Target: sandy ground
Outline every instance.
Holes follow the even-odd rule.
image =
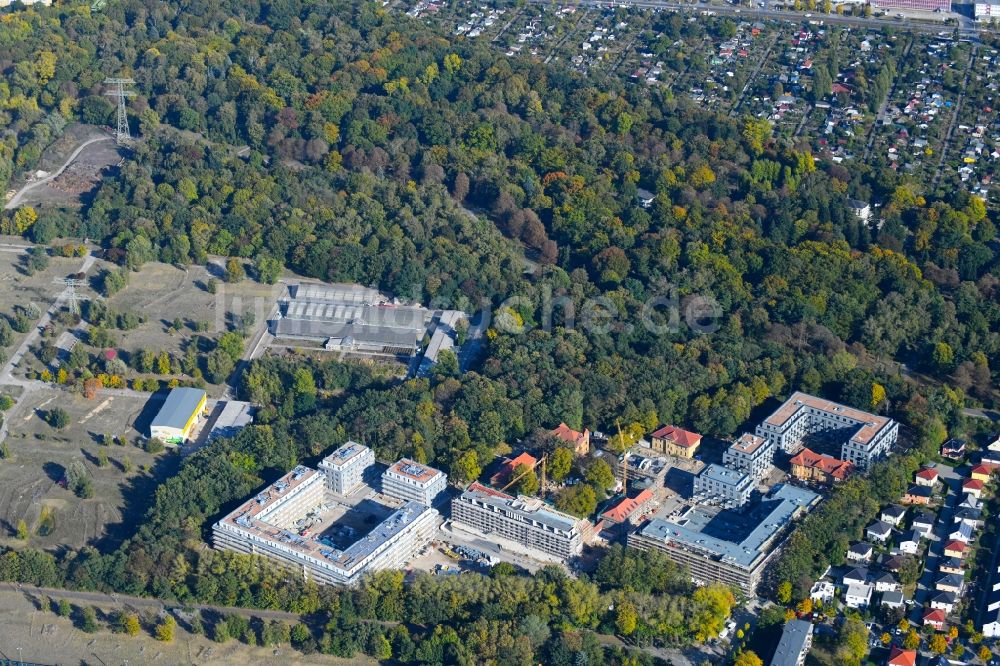
[[[228,664],[271,665],[279,663],[287,665],[314,664],[362,665],[376,663],[364,657],[348,660],[317,654],[306,657],[289,648],[252,648],[233,641],[220,645],[202,636],[193,636],[179,629],[173,643],[160,643],[144,631],[134,638],[104,631],[89,635],[73,627],[72,621],[36,607],[36,602],[19,593],[0,591],[0,659],[11,659],[46,664],[73,666],[85,665],[108,666],[122,664],[194,664],[206,666]]]

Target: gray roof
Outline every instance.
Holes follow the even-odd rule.
[[[349,570],[359,565],[360,562],[415,521],[424,514],[433,510],[415,501],[407,501],[404,505],[375,527],[371,532],[340,552],[333,551],[328,559]]]
[[[578,528],[580,521],[574,517],[551,508],[540,500],[523,497],[516,498],[491,492],[485,492],[471,487],[464,491],[459,501],[465,501],[474,500],[491,506],[507,515],[514,515],[525,521],[532,521],[562,532],[572,532]]]
[[[892,527],[890,524],[880,520],[877,520],[866,528],[866,533],[870,533],[878,535],[887,534],[891,531]]]
[[[859,581],[863,583],[867,581],[869,573],[867,568],[860,567],[851,570],[844,574],[843,580],[850,580]]]
[[[866,542],[858,542],[850,547],[850,552],[860,555],[865,555],[871,553],[873,549],[872,545]]]
[[[882,593],[881,601],[883,604],[900,605],[904,602],[904,594],[900,591],[890,590]]]
[[[935,586],[942,583],[950,587],[962,587],[964,584],[964,577],[957,574],[949,573],[938,578],[935,582]]]
[[[781,637],[771,662],[771,666],[797,666],[801,655],[806,646],[807,641],[812,631],[811,623],[801,620],[794,619],[785,624]]]
[[[925,524],[933,526],[936,521],[936,517],[935,514],[927,512],[922,512],[915,516],[912,522],[914,524]]]
[[[713,463],[706,466],[698,475],[709,479],[714,480],[720,483],[737,487],[744,485],[749,477],[748,473]]]
[[[893,504],[886,507],[881,511],[881,515],[893,517],[894,519],[903,516],[906,512],[906,508],[902,506]]]
[[[198,408],[200,401],[206,397],[206,392],[200,389],[187,387],[179,387],[171,390],[160,410],[151,422],[151,427],[168,427],[183,429],[188,421]]]
[[[797,513],[804,508],[812,505],[819,498],[817,494],[805,489],[785,484],[775,487],[768,499],[753,508],[764,506],[766,512],[752,529],[740,541],[732,541],[704,532],[711,519],[699,513],[697,508],[688,511],[684,518],[693,518],[682,524],[653,518],[639,530],[641,534],[657,540],[681,544],[743,567],[749,568],[761,557],[765,555],[764,548],[779,530],[788,525]]]

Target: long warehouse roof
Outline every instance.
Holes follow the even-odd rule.
[[[168,427],[183,429],[191,417],[198,409],[201,402],[206,396],[206,392],[200,389],[185,387],[179,387],[171,390],[163,405],[150,424],[154,427]]]

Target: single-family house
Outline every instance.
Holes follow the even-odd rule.
[[[957,602],[957,596],[951,592],[940,591],[932,595],[930,602],[931,608],[942,610],[950,614],[953,610]]]
[[[583,456],[588,454],[590,450],[590,431],[585,428],[582,432],[574,430],[564,423],[560,423],[556,428],[549,432],[552,436],[563,441],[571,447],[577,456]]]
[[[879,517],[881,521],[891,524],[895,527],[899,527],[899,526],[905,517],[907,511],[905,507],[896,504],[892,504],[882,509]]]
[[[898,547],[901,552],[912,555],[916,555],[918,553],[922,537],[921,533],[911,529],[901,535],[898,542]]]
[[[914,484],[909,487],[904,495],[902,500],[905,504],[916,505],[928,505],[933,495],[932,489],[927,486],[918,485]]]
[[[654,193],[642,188],[637,188],[636,195],[637,202],[644,208],[648,208],[652,206],[656,196]]]
[[[884,543],[890,536],[892,529],[891,525],[880,520],[877,520],[866,528],[866,536],[867,538],[877,542]]]
[[[964,577],[958,574],[948,573],[939,577],[935,583],[935,590],[945,592],[950,592],[960,596],[964,587]]]
[[[930,534],[936,521],[936,517],[934,514],[927,512],[921,512],[914,517],[911,523],[911,528],[916,531],[920,532],[925,537]]]
[[[962,499],[957,506],[957,510],[968,508],[972,509],[981,510],[982,505],[981,500],[970,494],[963,494]]]
[[[961,541],[955,540],[945,545],[943,553],[947,557],[951,557],[964,558],[966,552],[968,548],[967,544]]]
[[[961,488],[963,493],[971,495],[977,499],[981,499],[985,487],[985,483],[978,479],[971,478],[963,481]]]
[[[876,592],[899,591],[901,587],[896,577],[891,573],[885,572],[875,578],[873,582]]]
[[[865,201],[849,198],[847,201],[847,206],[856,217],[864,224],[868,224],[870,220],[872,211],[870,203]],[[850,90],[841,84],[834,84],[844,88],[848,91]],[[831,89],[834,93],[838,92],[831,87]]]
[[[900,608],[904,605],[905,601],[904,595],[901,591],[893,590],[882,593],[880,604],[883,606],[890,608]]]
[[[855,608],[864,608],[869,606],[873,590],[872,586],[865,584],[851,584],[847,589],[844,595],[844,602],[848,607]]]
[[[812,587],[810,591],[810,599],[815,602],[819,602],[826,604],[832,601],[835,596],[835,586],[830,581],[817,581]]]
[[[982,481],[987,484],[990,480],[992,475],[995,470],[995,466],[988,464],[981,463],[972,468],[970,475],[971,478]]]
[[[916,666],[917,656],[917,651],[904,649],[897,646],[893,645],[890,651],[886,666]]]
[[[841,582],[845,586],[858,585],[867,584],[869,575],[868,569],[861,567],[852,569],[843,575]]]
[[[908,556],[901,554],[889,554],[883,557],[881,564],[882,569],[890,572],[897,573],[904,567],[908,559]]]
[[[923,626],[929,626],[936,630],[941,631],[944,629],[946,621],[947,614],[944,610],[932,608],[925,608],[922,617],[922,622]]]
[[[651,434],[651,446],[654,450],[665,454],[688,459],[693,458],[702,440],[701,435],[671,425],[667,425],[658,429]]]
[[[864,542],[859,542],[850,547],[846,555],[846,560],[853,562],[869,562],[873,554],[873,547],[870,543]]]
[[[941,446],[941,456],[952,459],[960,459],[966,454],[966,441],[961,439],[950,439]]]
[[[933,488],[939,480],[940,475],[936,469],[927,467],[916,472],[915,477],[915,484],[919,486],[929,487]]]
[[[952,557],[940,558],[938,567],[940,573],[951,574],[956,574],[960,575],[964,574],[964,564],[962,558]]]
[[[983,512],[979,509],[974,509],[966,507],[958,510],[953,514],[953,523],[968,523],[974,530],[978,530],[982,524],[981,516]]]
[[[968,524],[963,522],[964,523],[959,523],[953,526],[953,530],[948,536],[949,539],[963,542],[967,544],[973,540],[973,530]]]

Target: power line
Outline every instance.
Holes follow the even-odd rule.
[[[131,86],[136,82],[130,78],[108,78],[103,82],[107,85],[112,85],[116,87],[113,90],[107,91],[103,94],[117,98],[117,120],[116,141],[119,146],[130,144],[132,139],[130,132],[126,110],[126,98],[136,96],[135,92],[130,90],[126,90],[125,86]]]

